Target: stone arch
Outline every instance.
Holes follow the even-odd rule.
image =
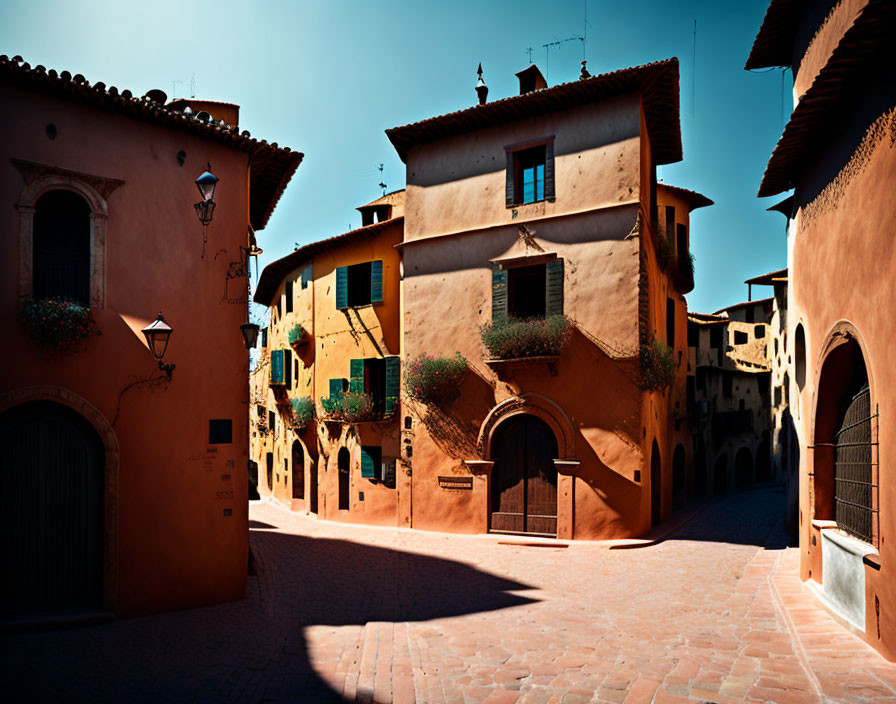
[[[542,420],[551,428],[557,441],[559,460],[573,460],[575,456],[575,430],[569,417],[557,403],[542,394],[531,392],[506,399],[492,408],[482,423],[477,440],[477,454],[482,461],[491,457],[491,447],[495,431],[500,423],[510,417],[521,414],[530,414]]]
[[[103,607],[114,612],[118,602],[118,513],[119,491],[119,445],[113,428],[104,415],[94,406],[81,396],[67,389],[48,385],[25,387],[0,394],[0,413],[33,401],[51,401],[70,408],[84,418],[94,429],[102,442],[104,450],[104,502],[103,573]]]
[[[22,174],[25,184],[15,205],[19,215],[19,296],[23,299],[31,297],[33,292],[33,234],[35,206],[41,196],[52,190],[65,190],[73,192],[84,198],[90,210],[90,307],[94,309],[104,308],[105,302],[105,246],[108,209],[107,199],[115,189],[122,185],[122,181],[75,172],[15,159],[11,162]]]
[[[811,439],[809,443],[810,509],[812,518],[820,520],[836,520],[835,503],[835,462],[834,445],[845,407],[859,386],[867,386],[870,398],[869,403],[871,409],[876,408],[876,396],[871,359],[867,352],[867,346],[857,328],[848,321],[841,320],[833,326],[825,339],[816,364],[814,395],[809,430]],[[873,525],[872,543],[877,543],[877,526]],[[872,464],[870,481],[876,485],[877,479]],[[876,442],[877,438],[872,436],[871,440]]]

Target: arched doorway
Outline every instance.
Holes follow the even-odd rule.
[[[737,486],[742,487],[751,484],[753,480],[753,461],[749,448],[743,447],[738,450],[735,459],[735,473]]]
[[[292,445],[292,499],[305,499],[304,473],[305,461],[303,445],[297,438]]]
[[[350,504],[350,452],[344,447],[339,450],[338,457],[338,510],[349,510]]]
[[[652,445],[650,472],[651,480],[651,521],[654,526],[659,524],[662,519],[662,472],[661,457],[658,445],[655,438]]]
[[[274,484],[274,475],[273,471],[274,465],[274,454],[269,452],[266,455],[266,471],[267,489],[273,496]]]
[[[684,445],[678,444],[673,453],[673,478],[673,486],[674,508],[681,508],[685,502],[685,487],[686,483],[685,470],[686,461]]]
[[[717,495],[726,492],[728,488],[727,455],[723,454],[717,458],[714,468],[713,481],[713,493]]]
[[[815,420],[813,463],[814,467],[815,519],[835,520],[840,529],[868,543],[873,543],[875,538],[873,488],[875,483],[873,457],[874,437],[873,422],[876,415],[872,408],[869,379],[862,351],[854,336],[846,333],[827,356],[821,371]]]
[[[47,401],[35,401],[11,408],[0,415],[0,444],[3,448],[0,470],[2,477],[2,511],[4,572],[1,608],[8,617],[40,612],[98,608],[103,604],[103,563],[105,452],[102,441],[93,426],[82,416],[68,407]]]
[[[503,421],[495,430],[491,445],[491,455],[495,463],[492,472],[490,530],[500,532],[521,532],[557,536],[557,473],[554,461],[558,456],[557,441],[551,429],[544,421],[531,414],[517,414]]]

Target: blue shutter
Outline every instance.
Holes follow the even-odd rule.
[[[492,271],[492,324],[506,319],[507,315],[508,291],[508,274],[506,270],[497,269]]]
[[[396,356],[387,356],[385,359],[385,394],[384,415],[387,417],[392,415],[398,410],[398,406],[400,391],[400,376],[401,370],[400,357]]]
[[[350,368],[349,391],[352,393],[363,393],[365,390],[365,359],[352,359],[350,362]]]
[[[564,311],[564,260],[560,258],[547,262],[546,269],[546,316],[563,315]]]
[[[368,479],[378,478],[377,473],[377,464],[371,452],[372,448],[368,446],[362,446],[361,451],[361,474],[362,478],[370,478]]]
[[[506,176],[505,199],[505,203],[508,208],[515,203],[514,183],[515,179],[514,168],[514,152],[507,152],[506,157]]]
[[[336,309],[343,309],[348,308],[348,267],[338,267],[336,270]]]
[[[284,350],[273,350],[271,353],[271,362],[270,385],[282,385],[285,383],[284,374]]]
[[[544,188],[544,198],[549,201],[555,201],[555,171],[554,148],[553,141],[549,141],[545,146]]]
[[[371,303],[381,303],[383,299],[383,263],[381,260],[371,261],[371,292],[370,297]]]

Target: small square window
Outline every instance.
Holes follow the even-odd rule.
[[[554,170],[553,141],[522,149],[507,148],[507,163],[506,206],[510,206],[537,202],[554,199]]]
[[[336,293],[336,308],[341,309],[383,302],[383,260],[376,260],[337,268]]]
[[[734,331],[734,345],[740,345],[747,344],[749,340],[748,332],[743,331]]]
[[[228,419],[214,419],[209,421],[209,444],[228,444],[232,443],[232,420]]]

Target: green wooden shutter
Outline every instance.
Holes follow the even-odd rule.
[[[371,293],[370,297],[371,303],[380,303],[383,299],[383,263],[381,260],[371,261]]]
[[[343,379],[329,379],[329,397],[332,402],[342,398],[343,390]]]
[[[564,314],[564,260],[560,258],[547,262],[546,269],[546,312],[547,316],[560,315]]]
[[[365,390],[365,359],[351,359],[350,365],[349,391],[352,393],[363,393]]]
[[[507,315],[508,291],[508,272],[505,270],[497,269],[492,271],[492,323],[506,319]]]
[[[505,196],[506,206],[511,206],[515,203],[514,192],[515,181],[514,166],[514,152],[507,152],[506,157],[506,189]]]
[[[554,145],[552,140],[545,145],[545,159],[544,182],[544,195],[546,200],[555,201],[555,176],[554,153]]]
[[[371,454],[369,446],[362,446],[361,451],[361,474],[362,478],[376,478],[377,474],[374,459]]]
[[[348,267],[338,267],[336,270],[336,305],[337,309],[343,309],[348,308]]]
[[[387,356],[385,359],[385,392],[384,415],[388,417],[395,413],[398,409],[399,398],[400,394],[400,375],[401,371],[400,358],[397,356]]]
[[[284,384],[284,350],[273,350],[271,353],[271,361],[270,384],[273,385],[280,385]]]

